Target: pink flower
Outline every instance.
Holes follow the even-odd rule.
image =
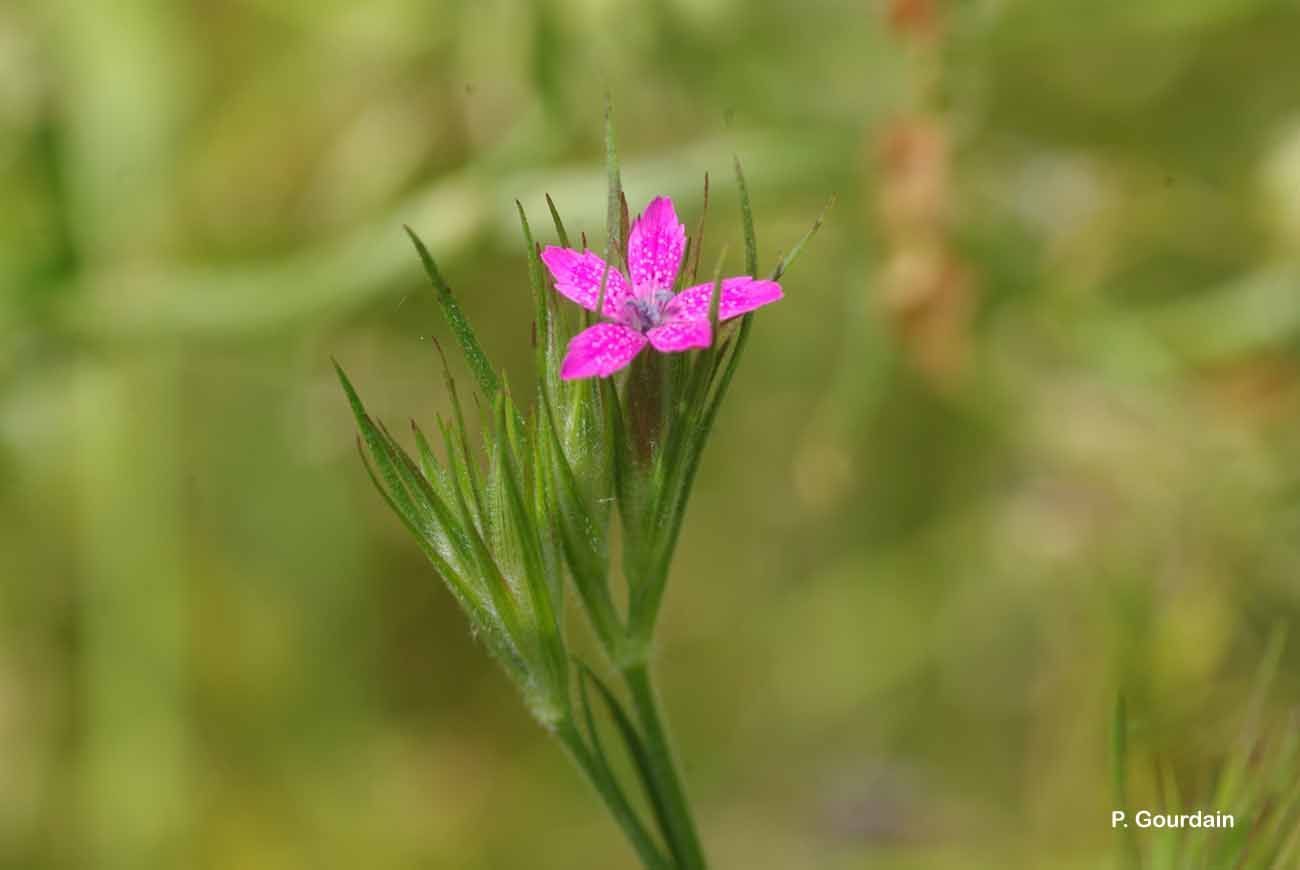
[[[686,243],[686,229],[679,221],[670,198],[660,197],[653,199],[630,229],[627,245],[627,262],[631,283],[615,265],[608,266],[602,315],[606,320],[579,333],[570,342],[560,373],[567,380],[609,375],[627,366],[648,342],[659,352],[677,352],[710,346],[712,339],[709,312],[713,283],[697,285],[673,294]],[[549,246],[540,255],[554,278],[556,291],[590,311],[595,311],[607,266],[603,259],[592,252]],[[783,298],[778,282],[741,276],[727,278],[722,282],[718,319],[725,321]]]

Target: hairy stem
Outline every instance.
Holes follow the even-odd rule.
[[[669,834],[677,847],[673,851],[681,856],[682,870],[706,870],[706,862],[682,781],[677,770],[646,663],[642,662],[626,667],[623,672],[641,728],[642,734],[657,792],[663,803]]]
[[[576,763],[596,790],[634,848],[647,870],[673,870],[672,866],[662,854],[638,819],[627,799],[602,761],[589,749],[577,728],[570,719],[564,719],[555,727],[555,734],[568,750]]]

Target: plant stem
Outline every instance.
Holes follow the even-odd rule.
[[[662,854],[638,819],[627,799],[606,767],[588,748],[580,733],[571,720],[565,719],[556,725],[555,734],[569,751],[575,762],[596,790],[636,851],[647,870],[672,870],[672,866]]]
[[[657,792],[663,803],[671,837],[678,848],[672,850],[681,856],[682,870],[706,870],[706,862],[684,788],[675,764],[646,662],[626,666],[623,672],[641,726],[642,734]]]

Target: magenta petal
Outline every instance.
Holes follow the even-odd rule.
[[[693,320],[675,320],[648,331],[646,335],[653,346],[661,352],[677,352],[697,348],[707,348],[711,343],[711,326],[706,318]]]
[[[657,196],[647,207],[644,213],[631,228],[628,239],[628,268],[633,286],[671,289],[674,285],[683,255],[686,241],[686,229],[678,219],[671,198]]]
[[[579,333],[570,341],[561,370],[562,379],[568,380],[609,375],[627,366],[647,342],[645,336],[630,328],[617,324],[599,323]]]
[[[603,259],[590,251],[580,252],[556,246],[547,246],[541,254],[541,259],[553,276],[557,292],[587,309],[594,312],[599,296],[600,286],[606,267]],[[618,319],[622,314],[629,295],[626,281],[617,267],[612,267],[607,271],[604,316]]]
[[[756,280],[748,276],[725,278],[722,283],[719,320],[728,320],[783,298],[783,291],[777,282],[768,280]],[[678,319],[693,320],[708,319],[710,299],[714,284],[710,283],[691,287],[683,291],[673,299],[670,308]]]

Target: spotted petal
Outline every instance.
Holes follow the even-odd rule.
[[[557,292],[588,310],[594,311],[598,300],[602,278],[606,270],[606,265],[603,259],[591,251],[581,252],[556,246],[546,246],[541,255],[541,259],[553,276]],[[603,309],[604,316],[617,319],[621,317],[630,294],[624,277],[617,267],[611,266],[607,272],[605,301]]]
[[[706,318],[693,320],[674,320],[648,331],[646,335],[653,347],[661,352],[677,352],[697,348],[707,348],[711,343],[711,326]]]
[[[671,289],[676,281],[686,242],[685,226],[679,221],[670,197],[657,197],[650,202],[644,213],[635,223],[629,232],[627,256],[628,267],[633,286]]]
[[[768,280],[755,280],[747,275],[723,279],[719,309],[719,320],[728,320],[783,298],[783,291],[777,282]],[[710,283],[694,286],[683,291],[670,302],[670,309],[675,319],[692,320],[708,320],[710,300],[714,285]]]
[[[601,323],[592,326],[579,333],[570,341],[561,370],[562,379],[569,380],[609,375],[628,365],[647,343],[646,337],[629,327],[610,323]]]

